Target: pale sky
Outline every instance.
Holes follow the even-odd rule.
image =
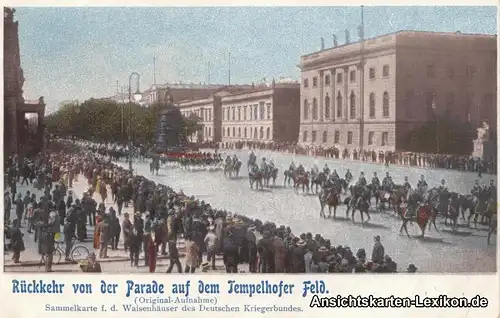
[[[63,101],[77,99],[82,101],[92,97],[97,98],[115,95],[117,83],[127,86],[130,73],[135,71],[141,74],[140,89],[147,89],[153,82],[153,57],[156,56],[156,78],[158,84],[176,81],[199,83],[208,81],[207,64],[211,62],[211,83],[228,84],[228,53],[231,52],[231,84],[240,84],[258,82],[263,78],[271,79],[283,76],[298,79],[300,75],[297,65],[301,55],[320,50],[320,38],[324,37],[326,49],[332,46],[332,34],[336,33],[339,44],[344,44],[345,29],[349,29],[351,41],[358,40],[356,27],[360,24],[360,7],[240,7],[132,8],[87,8],[22,7],[17,9],[15,16],[19,22],[19,33],[22,65],[26,79],[24,86],[24,97],[29,100],[44,96],[50,113]],[[364,7],[365,33],[367,38],[402,30],[412,30],[496,34],[497,9],[493,7]]]

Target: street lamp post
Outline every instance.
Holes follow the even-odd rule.
[[[135,77],[136,79],[136,90],[134,94],[133,95],[135,102],[141,101],[142,95],[139,89],[139,87],[140,76],[137,72],[133,72],[129,77],[129,125],[128,144],[129,152],[128,150],[129,164],[129,169],[131,173],[133,173],[132,158],[132,87],[132,78]]]
[[[435,101],[435,97],[434,97],[431,105],[433,112],[434,116],[435,128],[435,133],[436,149],[436,153],[439,154],[440,150],[439,128],[439,117],[437,113],[437,106]]]

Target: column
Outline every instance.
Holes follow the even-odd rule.
[[[319,85],[320,91],[319,96],[320,94],[319,101],[319,111],[320,115],[319,117],[319,121],[322,122],[324,121],[324,102],[323,97],[324,87],[324,71],[322,70],[320,71],[319,72]]]
[[[348,82],[348,66],[344,66],[346,67],[343,67],[343,78],[344,92],[344,96],[343,100],[344,104],[344,113],[343,111],[344,121],[346,121],[346,123],[349,119],[349,111],[348,113],[349,107],[348,109],[349,101]]]
[[[331,104],[330,102],[331,108],[331,120],[334,121],[337,115],[336,108],[337,107],[336,102],[337,102],[336,95],[335,85],[336,81],[336,77],[335,74],[336,70],[335,68],[331,70],[330,71],[331,75],[331,79],[330,81],[332,89],[331,90]]]

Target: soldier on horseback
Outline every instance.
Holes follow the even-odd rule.
[[[404,177],[404,181],[403,188],[404,188],[407,193],[408,191],[408,190],[412,188],[410,183],[408,181],[408,177],[406,176]]]
[[[423,192],[427,189],[428,185],[426,181],[425,180],[424,175],[422,175],[421,174],[420,179],[417,184],[416,188]]]
[[[365,187],[367,184],[366,177],[365,179],[364,172],[362,172],[361,171],[360,176],[358,180],[357,185],[361,187]]]
[[[294,161],[293,161],[290,163],[289,170],[291,172],[295,171],[296,167]]]
[[[384,178],[382,182],[382,186],[384,190],[384,191],[388,192],[392,191],[392,189],[394,185],[394,183],[391,176],[390,177],[389,172],[386,172],[386,176]]]
[[[337,180],[340,179],[340,178],[336,170],[334,169],[332,173],[331,177],[333,180]]]
[[[473,187],[470,192],[473,196],[478,197],[481,191],[482,191],[482,187],[480,185],[478,180],[475,180],[475,183]]]
[[[302,164],[298,164],[300,165],[298,166],[296,171],[297,173],[297,175],[301,175],[305,174],[305,169]]]
[[[329,175],[331,171],[330,170],[327,164],[325,162],[325,165],[323,169],[323,172],[327,175]]]
[[[352,174],[348,168],[347,171],[345,175],[345,180],[349,183],[352,179],[353,178]]]
[[[376,172],[374,172],[373,175],[372,179],[371,184],[374,190],[376,190],[380,188],[381,186],[380,181],[378,177]]]

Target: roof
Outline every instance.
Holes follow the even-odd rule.
[[[470,37],[490,39],[496,39],[497,35],[495,34],[483,34],[467,33],[463,33],[459,31],[453,32],[445,32],[429,31],[407,30],[401,30],[389,33],[365,39],[364,38],[364,42],[377,39],[393,35],[399,36],[400,35],[416,35],[414,34],[423,35],[436,36],[459,37]],[[313,55],[318,53],[337,49],[343,47],[359,43],[362,41],[359,40],[328,48],[303,55],[300,57],[305,57]]]

